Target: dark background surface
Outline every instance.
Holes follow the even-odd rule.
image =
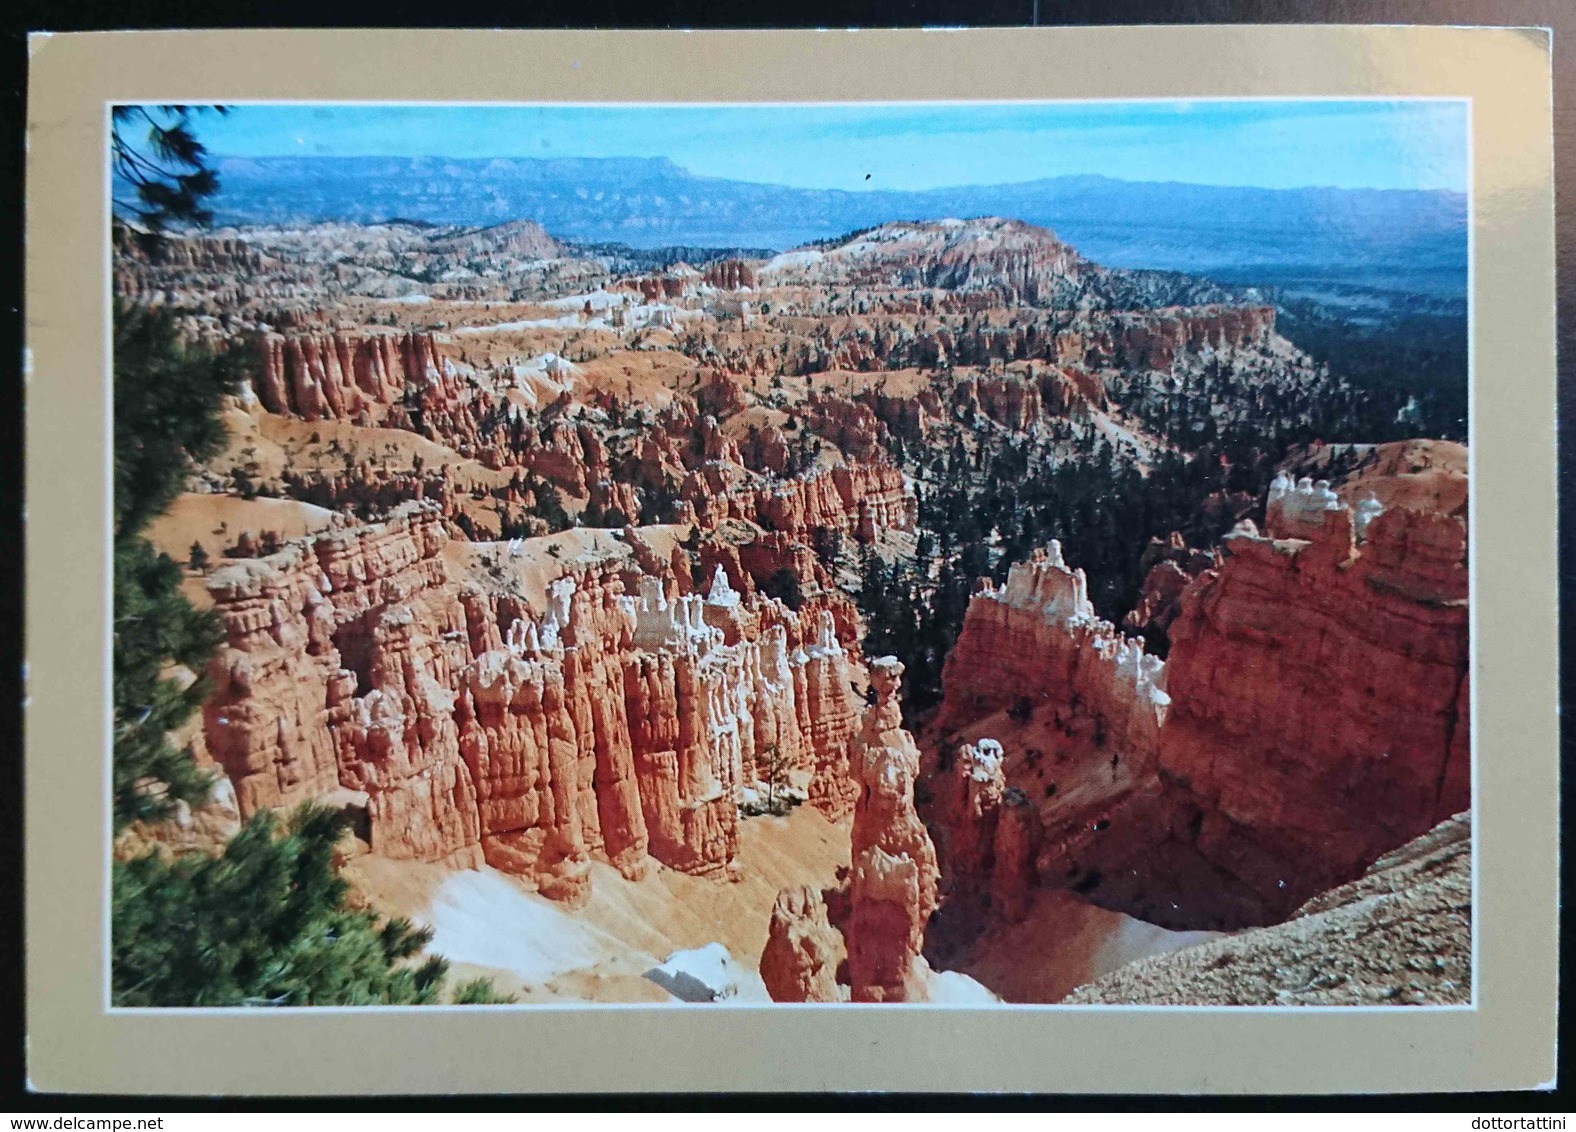
[[[18,361],[21,352],[22,208],[27,33],[31,31],[245,27],[540,27],[547,28],[1011,26],[1027,25],[1258,23],[1490,25],[1550,27],[1554,33],[1558,278],[1561,618],[1561,700],[1568,703],[1576,686],[1576,667],[1566,652],[1569,598],[1576,581],[1576,537],[1568,502],[1576,496],[1576,468],[1567,456],[1576,426],[1576,202],[1576,4],[1566,0],[978,0],[972,3],[799,0],[542,0],[508,6],[464,0],[385,0],[376,4],[297,0],[215,4],[210,0],[72,0],[21,0],[6,19],[0,145],[0,215],[4,221],[0,264],[0,380],[0,518],[0,666],[0,935],[0,1001],[8,1010],[0,1089],[0,1110],[75,1113],[287,1108],[407,1110],[434,1107],[418,1098],[244,1102],[175,1098],[54,1097],[29,1095],[24,1079],[21,875],[22,809],[22,389]],[[1569,1088],[1547,1093],[1433,1097],[1183,1098],[1148,1097],[1072,1098],[1053,1107],[1157,1111],[1199,1109],[1416,1111],[1439,1108],[1486,1115],[1571,1109]],[[441,1100],[443,1110],[522,1107],[859,1109],[1044,1108],[1043,1098],[850,1097],[716,1098],[466,1098]],[[1562,928],[1573,902],[1569,870],[1562,870]],[[1562,986],[1568,986],[1570,946],[1562,948]],[[1573,845],[1568,819],[1562,834],[1563,857]],[[1568,779],[1561,788],[1567,815],[1573,792]],[[1570,726],[1563,725],[1561,758],[1570,748]],[[1565,1041],[1561,1041],[1560,1080],[1566,1078]]]

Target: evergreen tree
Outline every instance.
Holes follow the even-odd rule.
[[[194,610],[179,591],[182,575],[178,565],[141,538],[125,538],[114,544],[112,669],[113,745],[113,811],[116,829],[138,819],[157,820],[170,816],[177,802],[199,805],[209,797],[213,777],[197,767],[189,752],[170,745],[166,735],[184,725],[211,689],[204,677],[186,687],[162,674],[170,662],[181,664],[200,676],[223,635],[213,614]]]
[[[453,990],[450,1001],[455,1005],[488,1005],[511,1004],[517,1001],[515,996],[500,993],[495,988],[490,978],[475,978],[459,984]]]
[[[237,372],[237,358],[188,345],[181,340],[173,315],[164,310],[121,307],[115,312],[113,344],[115,469],[114,528],[117,539],[136,535],[155,515],[162,513],[182,490],[195,464],[216,455],[225,443],[225,430],[218,414],[221,397],[232,390]]]
[[[776,571],[761,583],[760,589],[768,596],[781,601],[790,609],[796,612],[800,610],[804,603],[804,596],[798,576],[790,568],[784,567]]]
[[[787,807],[779,796],[779,792],[788,785],[789,763],[781,747],[774,743],[757,754],[758,773],[767,786],[767,798],[765,804],[765,813],[780,814],[786,812]]]
[[[544,480],[533,485],[536,502],[533,513],[548,523],[548,533],[558,533],[569,528],[573,523],[563,503],[562,496],[556,486]]]
[[[420,1004],[435,1002],[448,964],[435,956],[418,965],[409,962],[430,941],[431,932],[394,917],[379,926],[372,913],[345,908],[347,885],[332,867],[333,849],[343,829],[341,816],[323,807],[303,806],[282,826],[267,810],[253,819],[227,846],[221,857],[190,853],[168,862],[153,854],[114,866],[112,905],[112,988],[116,1006],[268,1006]]]
[[[193,132],[193,120],[204,111],[225,114],[227,107],[157,106],[119,105],[111,108],[111,160],[113,175],[114,208],[118,214],[136,219],[149,233],[158,234],[173,226],[206,226],[213,216],[205,204],[219,189],[219,179],[206,151]]]

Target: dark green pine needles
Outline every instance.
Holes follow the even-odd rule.
[[[151,855],[115,866],[113,908],[113,984],[117,1006],[268,1006],[424,1004],[435,1002],[448,964],[435,956],[418,965],[408,962],[430,941],[431,933],[397,917],[379,927],[373,913],[345,908],[346,882],[333,870],[333,849],[343,829],[339,815],[322,807],[304,806],[283,826],[267,811],[252,820],[216,859],[197,853],[167,863]]]

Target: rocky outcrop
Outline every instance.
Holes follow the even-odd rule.
[[[899,689],[903,666],[893,657],[870,661],[871,683],[876,699],[864,714],[860,731],[850,745],[849,760],[860,789],[851,832],[851,864],[846,928],[850,993],[854,1001],[894,1002],[923,999],[914,978],[927,923],[937,904],[938,874],[935,851],[926,828],[915,810],[913,788],[919,769],[919,753],[910,734],[902,728]]]
[[[1352,876],[1379,856],[1470,804],[1469,656],[1465,525],[1454,517],[1396,508],[1368,515],[1295,489],[1270,505],[1268,537],[1245,525],[1224,541],[1225,562],[1192,585],[1171,628],[1170,684],[1174,705],[1161,748],[1161,773],[1197,801],[1203,816],[1196,842],[1203,854],[1282,909]]]
[[[208,747],[234,784],[242,813],[324,797],[365,813],[371,847],[381,855],[494,866],[533,879],[544,894],[575,903],[587,898],[591,859],[599,855],[633,879],[654,859],[685,872],[727,874],[738,851],[737,804],[765,758],[804,775],[816,800],[835,812],[848,794],[845,745],[853,725],[847,657],[828,609],[794,612],[770,597],[743,598],[719,571],[705,594],[678,595],[640,567],[636,554],[576,566],[547,586],[547,608],[537,612],[509,591],[491,592],[452,579],[441,552],[448,539],[435,504],[409,504],[387,523],[327,534],[214,572],[208,584],[228,637],[214,668],[217,691],[204,710]]]
[[[216,778],[207,801],[194,806],[184,801],[176,801],[171,816],[158,822],[138,821],[130,823],[116,834],[112,843],[112,855],[116,861],[130,861],[153,852],[168,860],[191,852],[217,857],[243,826],[231,782],[220,773]]]
[[[1002,709],[1020,712],[1048,709],[1060,730],[1073,736],[1099,736],[1099,743],[1152,754],[1170,702],[1165,663],[1096,615],[1088,598],[1085,572],[1067,568],[1059,542],[1052,541],[1047,549],[1011,567],[1006,584],[999,589],[986,581],[971,599],[957,643],[949,653],[943,671],[944,702],[936,724],[941,731],[953,731]]]
[[[837,972],[845,957],[844,939],[830,924],[824,895],[811,886],[785,889],[778,895],[772,911],[767,941],[760,960],[760,974],[770,996],[776,1002],[803,1002],[818,1003],[847,1001],[847,988],[837,981]]]
[[[1050,360],[1092,368],[1167,371],[1184,355],[1257,348],[1269,345],[1275,336],[1275,308],[1265,305],[1223,305],[1098,314],[1089,317],[1083,327],[1058,335]]]
[[[950,934],[960,938],[982,931],[994,922],[1015,922],[1025,914],[1039,885],[1037,859],[1041,836],[1039,814],[1023,791],[1006,787],[1001,744],[986,737],[973,744],[963,744],[954,757],[943,823],[942,881]]]
[[[662,274],[628,278],[621,281],[620,286],[638,293],[644,302],[652,303],[681,298],[692,292],[700,274],[682,262],[675,265]]]
[[[1108,785],[1038,799],[1047,838],[1039,863],[1047,882],[1077,886],[1096,902],[1173,928],[1233,927],[1276,920],[1316,893],[1350,879],[1381,855],[1470,804],[1468,635],[1465,525],[1456,516],[1377,506],[1345,507],[1325,485],[1278,480],[1270,492],[1267,535],[1245,522],[1222,542],[1222,561],[1187,584],[1170,627],[1171,653],[1164,663],[1092,616],[1079,572],[1066,569],[1057,548],[1013,569],[1002,591],[987,586],[975,596],[945,670],[941,728],[956,732],[1004,708],[1047,729],[1066,778],[1093,782],[1095,767],[1110,759]]]
[[[1042,840],[1042,822],[1038,811],[1024,790],[1009,787],[1005,792],[998,812],[993,841],[993,859],[990,873],[991,921],[1010,924],[1021,921],[1028,913],[1039,885],[1038,858]]]
[[[743,260],[730,259],[714,261],[706,265],[703,275],[704,280],[708,285],[724,290],[737,290],[754,288],[756,284],[756,277],[753,265]]]
[[[913,530],[917,517],[917,501],[900,470],[887,464],[843,464],[813,476],[791,479],[761,490],[754,496],[754,514],[740,517],[752,518],[769,529],[803,539],[812,537],[817,529],[837,530],[869,542],[878,529]]]
[[[1152,538],[1140,561],[1140,568],[1144,576],[1137,605],[1123,617],[1122,627],[1125,632],[1142,637],[1150,651],[1160,652],[1169,645],[1168,629],[1180,611],[1182,595],[1192,580],[1218,564],[1218,554],[1188,547],[1179,532],[1172,532],[1168,539]]]
[[[1081,1004],[1324,1006],[1464,1005],[1472,1002],[1472,885],[1470,820],[1466,813],[1449,818],[1425,834],[1375,861],[1359,878],[1312,899],[1279,925],[1252,930],[1128,965],[1074,991],[1064,1001]]]
[[[463,611],[450,589],[438,554],[447,538],[435,509],[413,504],[387,523],[352,531],[332,531],[267,557],[224,566],[206,582],[227,639],[211,666],[215,692],[203,709],[207,747],[234,785],[241,815],[347,792],[365,808],[372,848],[387,856],[479,863],[479,831],[473,782],[460,756],[451,712],[453,675],[469,658],[454,638],[464,626]]]
[[[795,888],[779,893],[762,962],[762,974],[775,1001],[834,1001],[846,996],[860,1002],[926,1001],[932,991],[932,974],[921,954],[927,924],[939,901],[936,851],[914,805],[914,786],[921,758],[912,736],[902,727],[899,691],[903,665],[892,657],[880,657],[868,663],[874,702],[864,711],[859,730],[848,743],[847,761],[858,790],[850,834],[851,864],[840,887],[820,894]],[[837,955],[845,947],[846,960],[838,971]]]
[[[971,221],[945,220],[926,223],[886,224],[819,254],[794,253],[768,262],[760,273],[767,282],[852,285],[903,288],[933,288],[955,291],[989,290],[1014,294],[1030,305],[1048,301],[1079,277],[1087,262],[1046,229],[1016,221],[991,218]]]
[[[537,260],[549,260],[563,256],[565,249],[536,221],[519,219],[480,228],[465,226],[458,229],[438,230],[428,239],[425,250],[427,254],[463,256],[467,257],[508,256]]]
[[[290,336],[266,335],[258,343],[258,368],[251,382],[256,395],[265,410],[306,420],[376,418],[386,409],[431,386],[456,399],[461,391],[453,367],[439,356],[431,334],[392,335],[335,333]]]

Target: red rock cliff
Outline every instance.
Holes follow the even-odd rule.
[[[1470,804],[1467,595],[1464,522],[1456,516],[1361,504],[1355,513],[1320,485],[1279,482],[1271,491],[1268,537],[1245,523],[1223,542],[1223,561],[1188,584],[1171,627],[1171,658],[1163,663],[1091,616],[1078,572],[1065,569],[1057,550],[1014,568],[1005,589],[977,593],[945,671],[940,727],[958,732],[1007,707],[1048,733],[1063,779],[1094,782],[1096,763],[1112,760],[1105,785],[1039,798],[1048,838],[1039,864],[1048,883],[1077,883],[1095,900],[1173,927],[1233,926],[1276,919],[1318,891],[1353,878],[1376,858]]]
[[[768,597],[743,598],[719,575],[706,595],[670,596],[668,584],[621,557],[581,566],[548,585],[547,609],[537,612],[509,593],[491,593],[453,581],[440,553],[448,539],[435,504],[409,504],[387,523],[327,534],[215,572],[208,583],[228,636],[213,669],[218,690],[204,710],[208,747],[234,784],[242,813],[323,797],[366,807],[373,850],[386,855],[473,864],[482,860],[535,879],[545,894],[574,902],[586,898],[592,856],[603,856],[629,877],[641,876],[651,857],[689,873],[727,873],[737,852],[737,803],[768,749],[811,782],[811,796],[834,812],[847,796],[845,745],[853,726],[847,658],[828,610],[807,608],[803,617]]]
[[[408,333],[401,336],[336,333],[293,336],[268,335],[258,342],[258,369],[252,380],[256,396],[267,411],[313,421],[327,418],[350,420],[401,402],[408,392],[434,387],[451,396],[458,394],[458,383],[449,365],[439,357],[431,334]]]

